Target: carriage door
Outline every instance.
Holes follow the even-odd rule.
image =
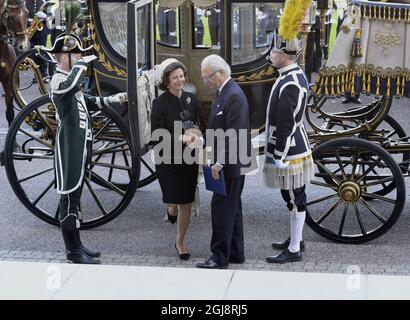
[[[146,75],[146,71],[152,69],[154,61],[154,46],[153,5],[152,0],[135,0],[128,2],[127,9],[128,22],[127,51],[127,86],[128,100],[131,134],[134,148],[139,147],[137,151],[142,155],[150,139],[150,133],[151,129],[150,122],[150,114],[152,101],[155,95],[155,88],[153,84]]]

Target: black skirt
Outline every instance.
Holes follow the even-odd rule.
[[[156,172],[163,195],[163,202],[171,204],[188,204],[193,202],[194,200],[196,190],[198,174],[198,164],[186,165],[188,164],[163,164],[159,165],[156,165]]]

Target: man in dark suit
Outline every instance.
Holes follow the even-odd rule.
[[[208,122],[208,128],[206,138],[207,146],[213,146],[211,160],[213,164],[211,168],[213,179],[219,179],[221,170],[223,170],[227,194],[223,195],[214,192],[211,205],[212,227],[212,233],[211,246],[212,256],[204,262],[196,264],[198,268],[223,269],[227,268],[229,263],[243,263],[245,259],[242,217],[242,209],[241,196],[244,185],[244,169],[250,165],[250,152],[251,148],[250,131],[249,108],[245,94],[231,77],[231,69],[224,59],[216,55],[210,55],[204,59],[201,65],[202,78],[206,86],[216,91],[217,95],[213,103]],[[217,129],[226,134],[223,138],[218,133]]]

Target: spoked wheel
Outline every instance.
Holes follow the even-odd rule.
[[[383,149],[379,146],[366,140],[355,138],[339,138],[322,144],[314,150],[313,155],[316,166],[315,178],[307,189],[308,195],[306,223],[317,233],[333,241],[345,243],[362,243],[379,237],[392,227],[400,215],[405,202],[405,185],[401,170],[392,157]],[[388,196],[377,194],[382,184],[391,184],[392,190]]]
[[[157,176],[156,177],[155,166],[151,156],[151,152],[148,152],[140,157],[140,165],[141,169],[140,175],[140,179],[138,184],[138,188],[141,188],[151,183],[156,180]],[[111,164],[116,162],[114,161],[118,161],[118,156],[125,164],[129,165],[130,161],[131,153],[122,151],[117,151],[109,155]],[[121,190],[125,191],[128,187],[128,182],[126,181],[122,183],[121,182],[113,181],[112,173],[108,172],[107,177],[107,181],[111,183]],[[102,186],[106,186],[104,182],[100,182],[97,178],[94,182]],[[112,172],[113,169],[109,170]]]
[[[384,136],[386,140],[389,140],[391,144],[402,143],[407,143],[409,139],[406,139],[407,135],[401,125],[392,117],[387,114],[383,121],[376,130],[378,131],[382,130],[385,134]],[[401,170],[403,174],[407,173],[409,168],[410,152],[403,152],[398,154],[390,154],[390,156],[394,158],[395,162],[398,163]],[[379,186],[381,188],[374,193],[381,195],[386,195],[395,189],[394,183],[384,183]],[[377,165],[373,170],[373,174],[377,175],[380,169]]]
[[[155,165],[152,157],[151,150],[148,151],[148,152],[143,155],[140,159],[141,163],[141,171],[139,185],[138,183],[138,188],[141,188],[151,183],[157,179],[156,173],[155,170]]]
[[[155,170],[155,166],[151,149],[145,148],[141,150],[140,161],[140,167],[141,167],[139,179],[138,188],[141,188],[151,183],[157,179]],[[128,125],[129,121],[128,114],[128,110],[123,106],[116,106],[115,111],[117,116],[122,119],[122,121]],[[121,189],[127,188],[127,185],[118,184],[117,186]],[[129,157],[130,154],[123,154],[119,156],[124,157],[124,161],[127,161],[126,157]],[[117,156],[113,153],[112,158],[114,158]]]
[[[15,119],[8,132],[5,145],[6,171],[9,182],[20,201],[35,215],[46,222],[55,225],[59,225],[57,210],[59,200],[59,196],[54,189],[55,179],[53,167],[54,153],[54,143],[56,127],[55,113],[48,96],[44,96],[35,100],[24,108]],[[81,200],[81,207],[82,215],[81,228],[86,229],[97,227],[110,221],[120,214],[130,202],[136,190],[139,178],[140,166],[138,157],[130,147],[131,140],[130,135],[126,126],[117,114],[108,108],[104,108],[90,114],[93,125],[93,143],[90,170],[86,170]]]
[[[13,98],[16,102],[19,109],[24,108],[28,103],[28,102],[49,92],[49,84],[45,82],[51,81],[51,76],[46,79],[43,79],[38,66],[34,59],[35,56],[39,57],[41,56],[44,61],[53,61],[53,57],[48,52],[33,48],[20,54],[12,68],[10,80]],[[53,63],[50,68],[51,69],[55,68]]]
[[[395,119],[388,115],[386,115],[382,123],[378,126],[376,130],[373,134],[380,135],[378,134],[383,134],[385,141],[389,141],[393,144],[408,141],[404,138],[407,136],[404,130],[401,126]],[[407,162],[410,158],[410,152],[404,152],[394,155],[390,155],[396,162],[400,164],[400,168],[403,174],[406,173],[409,167],[409,163]],[[387,183],[382,183],[376,187],[374,187],[373,193],[384,196],[388,194],[395,189],[394,183],[390,182],[385,182]],[[378,175],[379,171],[383,171],[385,169],[376,165],[372,170],[373,175]],[[365,166],[361,166],[357,167],[358,173],[366,171]],[[323,175],[323,178],[326,182],[331,183],[331,178],[326,175]],[[334,122],[332,128],[339,128]],[[323,169],[319,166],[318,169],[323,174]],[[364,197],[368,200],[372,200],[373,199]],[[367,138],[364,135],[363,138]],[[336,169],[339,171],[339,168]],[[337,172],[333,172],[334,174]]]

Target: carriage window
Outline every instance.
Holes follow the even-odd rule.
[[[279,27],[279,22],[281,3],[241,3],[232,3],[231,19],[232,23],[231,27],[232,33],[232,64],[243,64],[254,60],[262,56],[269,50],[273,37],[274,30]]]
[[[193,48],[220,48],[221,44],[220,31],[221,33],[221,1],[217,0],[215,4],[205,9],[193,6]]]
[[[98,4],[99,8],[100,19],[102,26],[104,34],[112,47],[117,53],[126,58],[127,52],[127,3],[109,2],[102,2]]]
[[[156,39],[158,43],[169,46],[176,47],[180,47],[180,12],[178,8],[167,8],[160,5],[156,3]]]
[[[255,8],[255,44],[257,48],[265,47],[264,48],[269,47],[272,42],[274,30],[274,16],[280,15],[267,5],[256,5]]]

